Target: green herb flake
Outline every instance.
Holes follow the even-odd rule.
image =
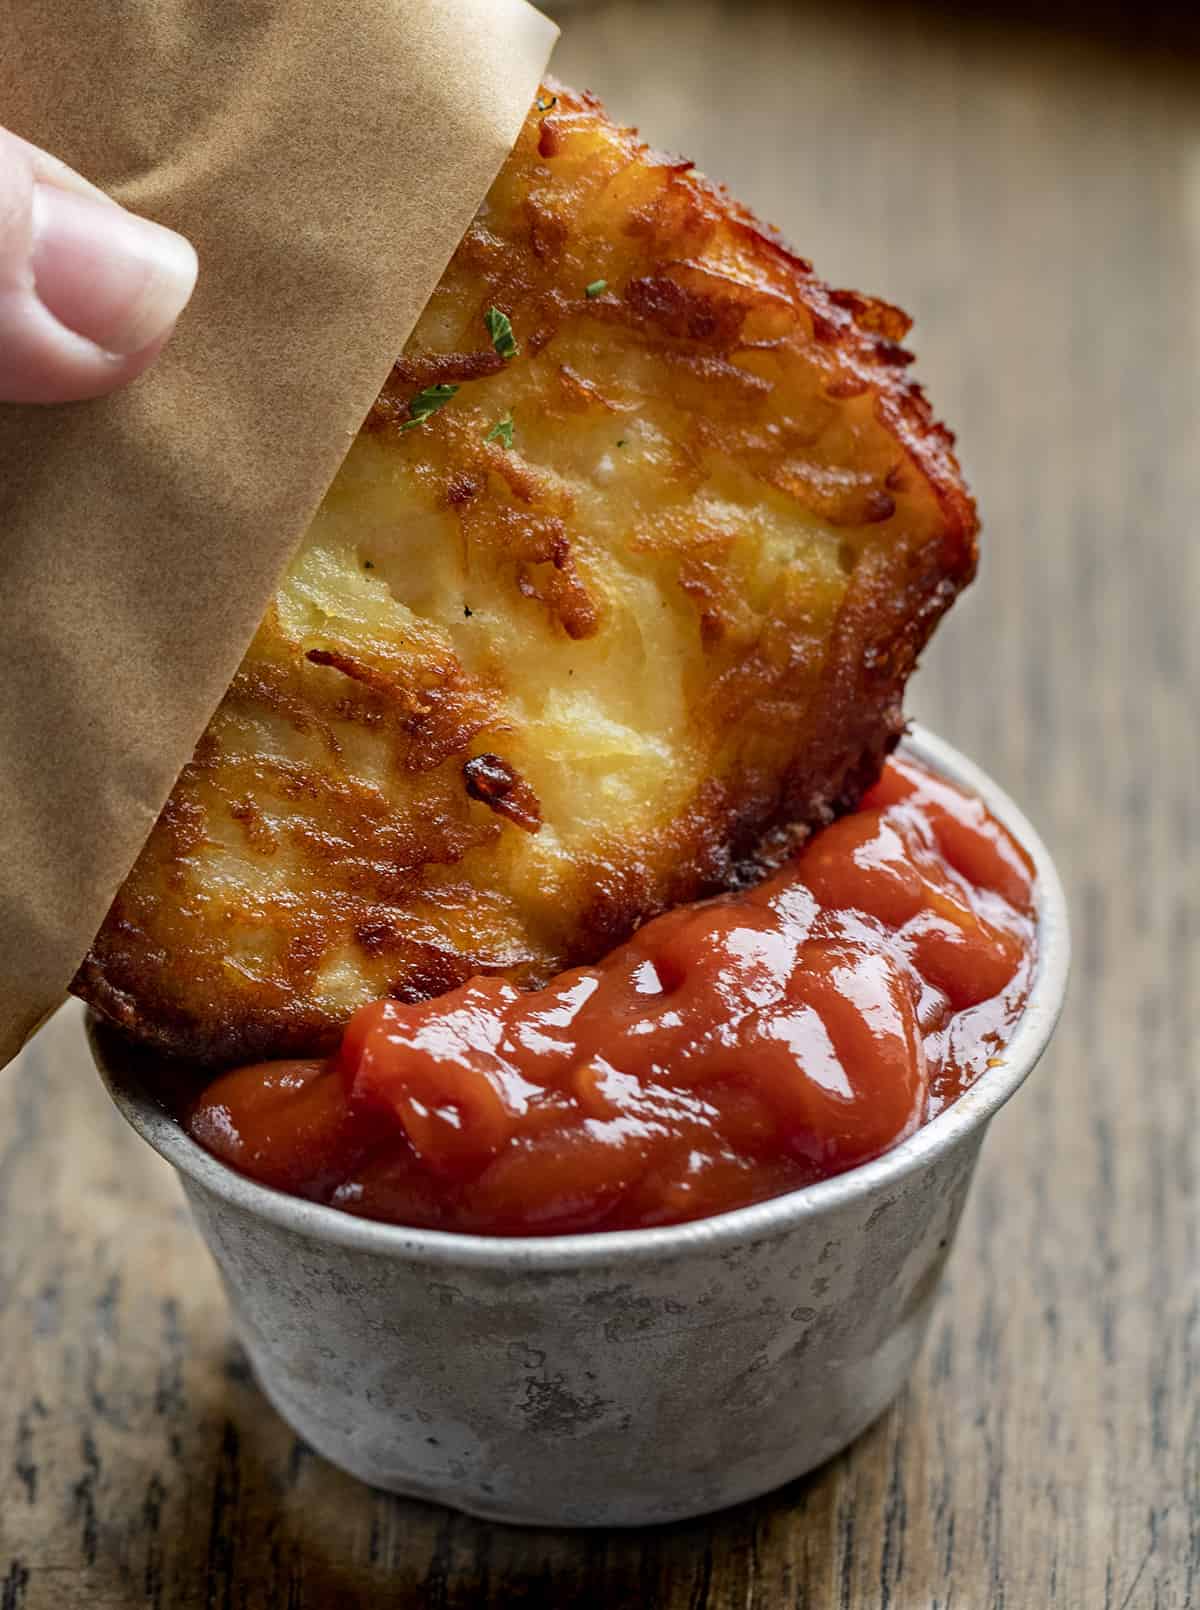
[[[616,445],[619,448],[624,448],[627,444],[627,439],[622,438],[617,440]]]
[[[409,402],[409,418],[399,427],[401,431],[411,430],[423,424],[449,402],[457,392],[459,388],[456,384],[440,383],[428,387],[417,393]]]
[[[373,570],[374,566],[373,562],[369,560],[365,560],[362,567],[366,570]]]
[[[510,319],[503,311],[493,306],[485,313],[485,322],[497,353],[505,360],[509,360],[518,355],[520,349],[515,337]]]
[[[536,109],[543,113],[547,112],[557,105],[559,97],[555,94],[548,97],[539,97],[536,102]]]
[[[512,450],[513,444],[514,421],[510,412],[494,424],[487,432],[484,439],[488,441],[499,441],[504,448]]]
[[[607,279],[599,278],[589,283],[585,288],[585,294],[587,298],[594,299],[603,294],[607,288]]]

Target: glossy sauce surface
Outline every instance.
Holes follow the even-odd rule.
[[[258,1064],[219,1076],[183,1114],[191,1134],[214,1154],[257,1180],[361,1215],[421,1227],[513,1236],[662,1225],[744,1206],[843,1171],[880,1154],[939,1111],[999,1058],[1025,1001],[1034,961],[1033,874],[1026,854],[975,800],[908,761],[894,759],[859,810],[818,833],[785,868],[753,889],[671,911],[649,923],[597,965],[563,973],[541,992],[521,992],[502,979],[482,978],[426,1003],[379,1001],[356,1013],[333,1060]]]

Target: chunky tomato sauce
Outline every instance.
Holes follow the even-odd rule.
[[[246,1066],[218,1078],[185,1113],[191,1134],[214,1154],[257,1180],[364,1216],[420,1227],[518,1235],[661,1225],[709,1215],[789,1191],[876,1157],[956,1098],[1002,1051],[1026,998],[1034,953],[1033,874],[1026,854],[976,801],[908,761],[895,760],[858,810],[817,834],[786,867],[756,888],[672,911],[648,924],[598,965],[565,972],[540,992],[521,992],[502,979],[481,978],[424,1004],[379,1001],[357,1012],[334,1059]]]

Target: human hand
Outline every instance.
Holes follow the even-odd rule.
[[[10,132],[0,129],[0,402],[55,403],[96,397],[126,384],[148,367],[164,346],[192,292],[198,270],[195,249],[181,235],[123,209],[64,164]]]

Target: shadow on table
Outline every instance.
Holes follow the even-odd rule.
[[[480,1610],[516,1606],[524,1610],[647,1610],[658,1605],[706,1607],[746,1604],[753,1599],[758,1534],[774,1511],[793,1519],[803,1505],[811,1478],[758,1502],[690,1523],[632,1531],[556,1532],[503,1527],[414,1502],[373,1494],[377,1558],[362,1566],[330,1559],[311,1515],[297,1530],[294,1575],[279,1603],[300,1610],[356,1610],[386,1604],[400,1610]]]
[[[206,1602],[238,1604],[252,1587],[256,1610],[491,1610],[652,1610],[653,1606],[710,1607],[750,1604],[762,1591],[759,1558],[786,1533],[809,1553],[833,1559],[836,1520],[831,1466],[755,1502],[686,1523],[632,1530],[564,1531],[524,1529],[479,1521],[443,1508],[366,1489],[296,1441],[286,1454],[282,1426],[265,1406],[240,1419],[235,1469],[227,1469],[227,1489],[237,1495],[237,1511],[211,1530]],[[782,1562],[775,1559],[771,1576],[777,1579]]]

